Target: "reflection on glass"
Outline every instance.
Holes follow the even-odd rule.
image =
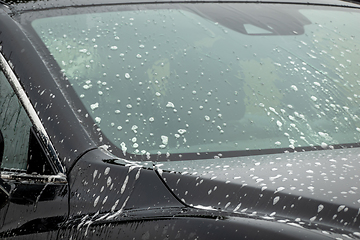
[[[240,5],[216,5],[224,16],[211,16],[211,5],[196,5],[196,10],[182,9],[154,9],[107,12],[54,17],[35,20],[32,25],[59,65],[81,100],[90,116],[104,136],[112,145],[110,149],[147,156],[151,154],[166,154],[169,158],[175,154],[237,151],[265,149],[293,149],[315,146],[329,149],[332,145],[358,142],[360,137],[359,108],[360,87],[358,78],[359,68],[359,51],[355,51],[359,44],[357,27],[360,17],[358,12],[336,11],[336,8],[320,8],[312,9],[306,5],[298,9],[293,6],[267,13],[281,16],[292,11],[295,20],[292,24],[272,16],[270,23],[266,23],[266,15],[261,23],[245,14]],[[271,5],[263,6],[247,4],[247,9],[254,9],[259,12],[276,8]],[[221,22],[227,12],[240,17]]]

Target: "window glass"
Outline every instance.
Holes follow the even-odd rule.
[[[0,70],[0,128],[4,138],[4,155],[2,161],[1,168],[20,169],[25,170],[27,166],[28,151],[29,143],[29,138],[31,123],[26,113],[11,86],[4,75]]]
[[[100,132],[116,147],[127,153],[150,155],[164,154],[171,158],[172,154],[217,152],[274,149],[292,149],[309,147],[328,148],[334,145],[359,142],[360,136],[359,106],[360,96],[359,76],[360,70],[358,60],[360,56],[358,49],[360,37],[357,24],[360,20],[360,13],[354,10],[344,11],[339,8],[283,5],[281,9],[277,5],[265,4],[198,4],[195,11],[185,9],[152,9],[82,14],[38,19],[31,24],[60,66]]]

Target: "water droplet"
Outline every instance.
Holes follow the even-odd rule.
[[[168,144],[168,137],[164,135],[162,135],[161,138],[163,144],[166,145]]]
[[[109,187],[112,181],[111,177],[109,176],[107,180],[107,187]]]
[[[273,200],[273,205],[277,204],[278,200],[279,202],[280,197],[278,196],[276,196]]]
[[[123,194],[125,190],[129,177],[127,175],[126,177],[121,188],[121,194]]]
[[[112,212],[114,212],[119,202],[119,200],[117,200],[114,204],[111,209]]]
[[[325,149],[328,147],[328,144],[327,144],[323,142],[322,141],[321,146],[324,150]]]
[[[182,134],[186,133],[186,130],[184,129],[180,129],[179,128],[178,133],[182,135]]]
[[[285,189],[284,187],[278,187],[274,193],[280,192],[281,191]]]
[[[133,125],[131,129],[134,133],[137,133],[138,126],[137,125]]]
[[[100,197],[99,195],[95,200],[94,202],[94,206],[95,208],[98,203],[100,198]]]
[[[99,103],[95,103],[90,105],[91,110],[94,110],[99,107]]]
[[[273,181],[281,177],[282,175],[279,174],[274,177],[269,177],[269,180],[272,181]]]
[[[291,87],[294,91],[298,91],[298,90],[297,86],[293,85]]]
[[[235,207],[233,211],[236,212],[239,208],[240,210],[241,204],[241,203],[239,204]]]
[[[96,176],[98,172],[98,170],[94,170],[93,177],[93,181],[94,181]]]
[[[318,213],[323,210],[324,206],[325,205],[320,204],[318,207]]]
[[[172,102],[168,102],[166,106],[166,107],[170,108],[174,108],[175,107],[173,103]]]
[[[337,210],[338,212],[342,211],[345,207],[345,205],[340,205]]]

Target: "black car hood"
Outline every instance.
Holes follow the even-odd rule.
[[[76,163],[68,177],[70,192],[70,207],[69,218],[60,234],[64,240],[73,236],[89,237],[100,229],[108,230],[116,236],[130,233],[122,230],[129,228],[138,230],[128,235],[129,240],[142,234],[150,236],[148,232],[156,226],[167,226],[172,232],[165,232],[164,236],[171,236],[191,226],[195,233],[204,237],[211,231],[212,234],[226,234],[221,229],[228,229],[227,239],[234,239],[234,231],[241,231],[242,239],[268,239],[269,233],[273,239],[300,239],[332,239],[340,237],[360,238],[359,211],[359,177],[358,173],[360,149],[331,150],[261,156],[217,159],[193,161],[155,163],[151,162],[137,162],[119,159],[104,150],[99,149],[88,152]],[[219,239],[219,237],[206,239]]]
[[[345,149],[290,153],[222,159],[214,159],[193,161],[169,162],[158,164],[158,171],[167,185],[179,199],[188,205],[197,208],[210,209],[257,216],[267,219],[273,219],[303,227],[323,226],[331,231],[339,231],[352,232],[355,236],[360,237],[360,222],[359,218],[360,208],[360,172],[360,148]]]

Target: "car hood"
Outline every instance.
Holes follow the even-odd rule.
[[[359,218],[360,208],[360,172],[360,149],[356,148],[346,149],[328,150],[308,152],[301,152],[267,155],[232,158],[171,162],[162,163],[157,165],[159,173],[169,188],[181,201],[190,206],[197,208],[219,210],[227,212],[257,216],[267,219],[273,219],[302,227],[309,227],[320,226],[331,231],[342,231],[354,233],[358,238],[360,234],[360,222]]]
[[[359,223],[359,178],[358,174],[360,149],[332,150],[259,156],[176,162],[165,162],[158,164],[151,162],[137,162],[120,159],[110,154],[104,148],[87,152],[74,166],[68,177],[71,203],[69,218],[62,233],[66,239],[73,234],[81,236],[94,233],[96,229],[110,229],[115,234],[120,234],[120,229],[133,228],[135,223],[139,232],[146,234],[155,222],[167,226],[174,226],[171,231],[176,235],[179,229],[184,229],[190,226],[202,232],[195,233],[206,236],[210,228],[213,233],[229,225],[229,235],[236,231],[253,229],[252,235],[242,234],[244,236],[264,236],[280,234],[281,238],[274,237],[273,239],[288,239],[293,233],[295,238],[308,239],[345,237],[360,238]],[[311,237],[313,233],[318,237]],[[305,233],[310,235],[305,238]]]

